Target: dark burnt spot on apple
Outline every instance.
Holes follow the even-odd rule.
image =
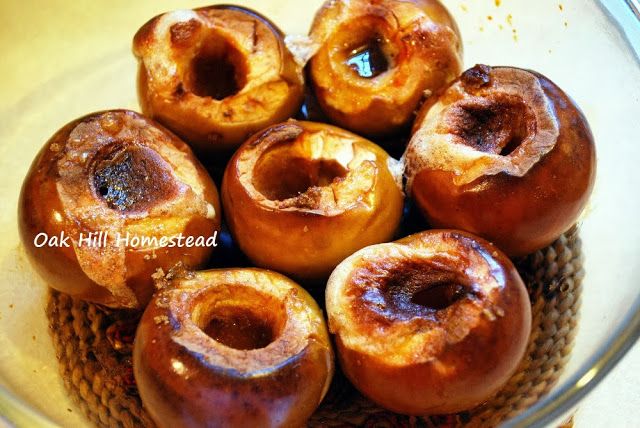
[[[110,146],[103,155],[99,153],[93,167],[92,177],[92,183],[95,194],[105,202],[109,208],[120,211],[135,212],[148,210],[152,206],[173,196],[177,190],[173,181],[168,166],[156,152],[146,147],[131,144],[115,148]]]
[[[464,87],[468,90],[477,89],[491,84],[491,67],[485,65],[479,64],[467,70],[460,76],[460,80]]]
[[[177,84],[174,90],[173,95],[178,98],[179,98],[183,97],[186,93],[184,86],[182,82],[181,82]]]
[[[459,137],[456,141],[483,152],[507,156],[519,147],[521,143],[535,132],[536,125],[533,113],[520,97],[502,93],[494,93],[484,97],[468,99],[460,101],[451,106],[446,114],[446,124],[449,133]]]

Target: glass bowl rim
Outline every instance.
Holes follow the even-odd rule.
[[[532,428],[545,427],[567,413],[601,382],[640,338],[640,295],[638,295],[609,339],[605,341],[601,347],[582,364],[572,376],[567,379],[557,388],[529,408],[512,419],[505,422],[502,426],[511,428],[520,427],[528,427]],[[634,55],[636,63],[640,68],[640,0],[597,0],[596,2],[609,21],[616,27],[626,43],[630,53]]]

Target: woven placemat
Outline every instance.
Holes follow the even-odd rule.
[[[530,407],[549,391],[558,379],[569,357],[576,331],[583,272],[580,240],[575,226],[550,246],[516,262],[517,266],[528,287],[532,303],[532,331],[527,353],[519,368],[502,390],[488,402],[473,410],[453,415],[422,417],[412,417],[394,414],[382,409],[359,394],[338,370],[326,398],[308,423],[312,427],[447,427],[468,426],[492,427]],[[93,304],[77,300],[52,290],[46,310],[64,385],[84,413],[97,425],[103,427],[153,427],[153,423],[143,407],[137,392],[131,364],[132,343],[139,315],[131,312],[109,310]]]

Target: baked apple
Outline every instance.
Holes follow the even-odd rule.
[[[335,127],[318,123],[291,121],[272,126],[255,135],[237,151],[227,166],[222,187],[223,203],[229,229],[242,251],[258,266],[272,269],[306,280],[325,279],[339,262],[359,248],[391,239],[401,219],[403,196],[398,180],[401,176],[393,174],[398,163],[375,144],[351,133]]]
[[[432,230],[413,235],[395,242],[370,246],[357,252],[342,262],[331,275],[326,289],[326,301],[330,332],[335,334],[337,350],[342,369],[354,385],[367,397],[389,410],[403,414],[420,415],[452,413],[467,410],[487,400],[503,386],[516,369],[525,352],[531,327],[531,313],[529,297],[522,281],[509,259],[490,243],[465,232],[450,230]]]
[[[358,133],[376,137],[396,133],[410,124],[421,101],[447,85],[459,75],[462,65],[462,47],[460,34],[452,17],[438,0],[362,0],[338,1],[328,0],[317,13],[310,31],[310,37],[317,47],[317,51],[310,61],[309,72],[319,103],[330,119],[338,125]]]
[[[522,256],[548,245],[576,222],[593,188],[596,166],[595,146],[587,121],[573,101],[550,80],[536,72],[510,67],[492,67],[478,65],[466,72],[435,100],[424,103],[414,127],[414,133],[405,153],[407,192],[415,201],[432,226],[462,229],[479,235],[493,242],[510,256]]]
[[[302,102],[304,83],[301,68],[284,44],[282,32],[269,20],[256,12],[237,6],[218,5],[191,10],[181,10],[162,14],[152,19],[139,29],[133,40],[133,51],[138,60],[138,97],[143,112],[166,126],[190,143],[197,151],[205,153],[226,151],[237,148],[248,136],[269,125],[285,120],[294,115]]]
[[[200,266],[208,260],[215,243],[215,233],[220,227],[220,209],[217,189],[207,173],[186,144],[156,123],[132,111],[113,110],[90,114],[69,123],[51,137],[34,161],[23,184],[19,205],[19,224],[22,241],[32,264],[51,287],[76,297],[119,308],[141,308],[148,302],[155,288],[151,276],[159,268],[168,269],[179,263],[194,267]]]
[[[289,279],[274,272],[255,269],[231,269],[199,272],[174,279],[167,288],[159,292],[148,306],[139,325],[134,343],[133,364],[135,377],[144,406],[159,427],[301,427],[319,404],[329,387],[333,372],[333,354],[321,310],[305,290]]]

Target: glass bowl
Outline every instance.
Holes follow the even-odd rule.
[[[466,68],[478,63],[518,66],[537,70],[548,76],[576,100],[588,118],[596,140],[598,155],[598,174],[594,194],[580,222],[586,270],[579,330],[571,359],[560,380],[551,393],[505,426],[545,426],[563,419],[588,392],[604,378],[640,335],[640,300],[638,284],[640,269],[640,199],[637,192],[640,187],[640,146],[636,139],[640,114],[640,16],[636,0],[586,1],[449,0],[444,2],[455,17],[463,34]],[[0,246],[0,412],[8,422],[20,426],[82,426],[87,424],[65,393],[59,375],[44,313],[45,284],[34,275],[18,239],[16,206],[22,179],[39,148],[60,126],[88,112],[111,108],[138,109],[135,88],[136,64],[129,48],[134,31],[151,17],[167,10],[203,5],[207,2],[164,2],[115,0],[94,2],[78,2],[25,0],[1,4],[3,23],[0,38],[4,61],[0,107],[0,167],[3,177],[0,183],[0,224],[3,235]],[[320,1],[238,1],[270,17],[289,34],[305,34]],[[640,378],[630,373],[626,387],[632,387]]]

